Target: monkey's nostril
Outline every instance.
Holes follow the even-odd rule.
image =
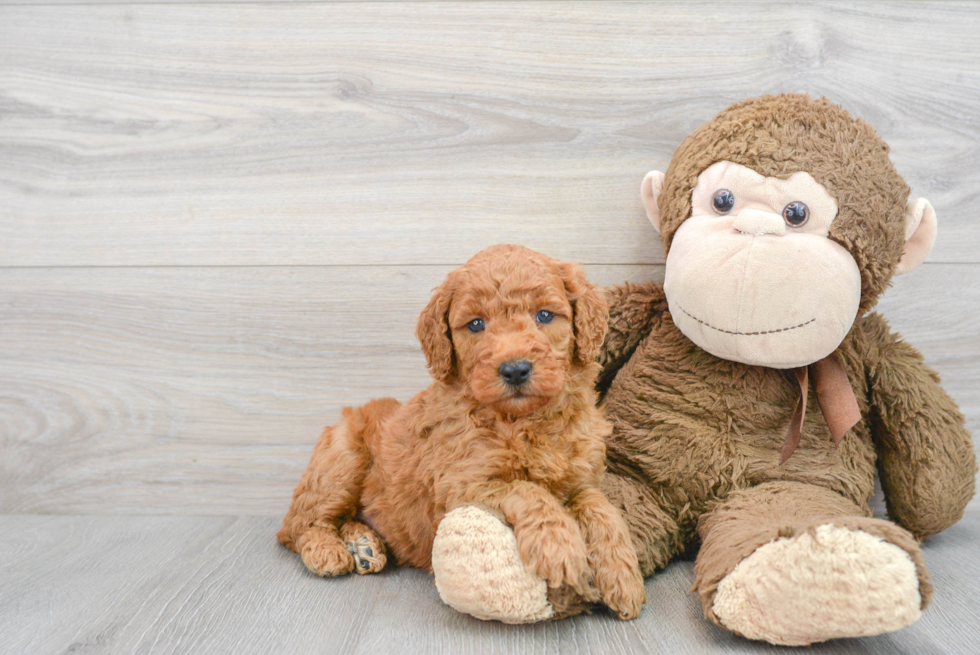
[[[532,369],[532,365],[530,361],[526,360],[513,360],[502,363],[499,367],[498,373],[507,385],[515,386],[525,383],[530,376]]]

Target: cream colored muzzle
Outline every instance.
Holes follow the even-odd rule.
[[[747,208],[740,211],[733,220],[732,227],[738,231],[748,235],[772,235],[781,236],[785,234],[785,222],[782,216],[769,212]]]

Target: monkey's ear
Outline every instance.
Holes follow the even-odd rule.
[[[935,211],[929,201],[924,198],[918,198],[908,203],[905,218],[905,244],[902,256],[894,274],[898,275],[909,272],[920,264],[930,252],[934,244],[937,231],[937,219]]]
[[[661,220],[660,211],[658,204],[658,198],[662,190],[664,179],[664,174],[659,171],[651,171],[645,176],[641,185],[641,197],[648,217],[655,230],[660,234],[660,224]]]
[[[594,362],[598,356],[606,334],[609,313],[607,301],[595,285],[588,281],[580,265],[569,263],[560,263],[559,272],[563,280],[568,298],[573,308],[573,325],[575,334],[576,356],[583,363],[588,364]]]
[[[445,383],[454,372],[454,354],[448,317],[453,291],[448,280],[433,291],[430,301],[419,317],[416,329],[416,335],[420,343],[432,376]]]

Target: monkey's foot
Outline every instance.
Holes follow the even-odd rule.
[[[780,538],[758,548],[720,581],[712,609],[724,627],[748,638],[783,645],[804,645],[836,638],[878,635],[907,626],[919,618],[922,601],[915,563],[906,551],[880,537],[858,530],[826,524],[791,538]]]
[[[361,575],[378,572],[383,569],[386,563],[386,550],[384,544],[377,533],[368,526],[359,522],[351,521],[344,524],[340,532],[341,539],[345,542],[348,551],[354,559],[356,573]]]
[[[513,530],[492,513],[474,506],[463,506],[452,511],[441,520],[433,545],[432,564],[436,586],[443,601],[458,611],[485,620],[496,620],[508,623],[526,623],[544,620],[555,616],[555,610],[549,600],[547,582],[528,570],[520,556]]]

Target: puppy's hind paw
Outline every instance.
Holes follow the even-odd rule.
[[[356,572],[361,575],[378,572],[382,570],[386,564],[386,555],[385,546],[377,534],[371,528],[364,524],[352,521],[345,524],[341,530],[341,537],[345,541],[347,549],[354,560]]]

